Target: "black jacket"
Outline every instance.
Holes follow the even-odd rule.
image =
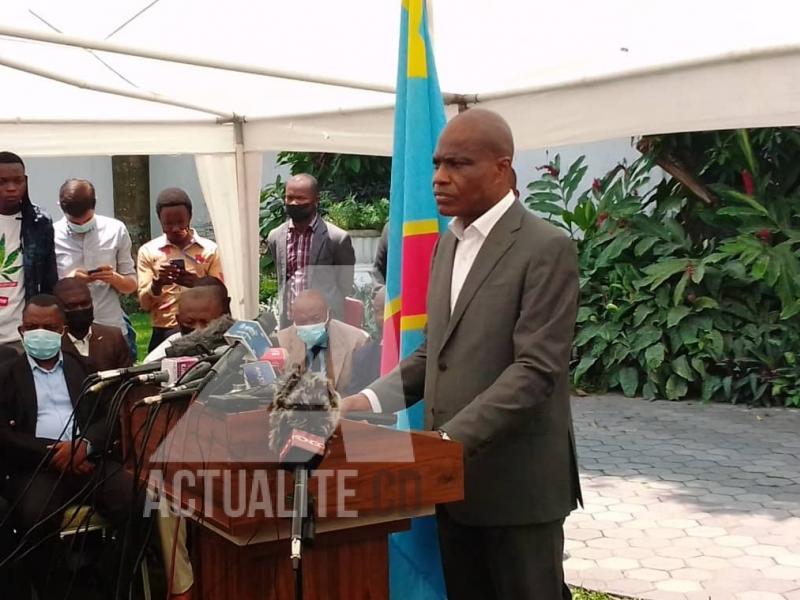
[[[0,366],[0,389],[4,390],[0,398],[0,458],[2,469],[12,476],[16,473],[29,475],[49,452],[48,447],[54,441],[35,437],[38,409],[35,386],[32,371],[25,354]],[[82,435],[97,448],[103,448],[106,440],[105,413],[99,406],[95,411],[96,394],[84,398],[77,407],[75,417]],[[87,373],[85,365],[72,354],[63,353],[63,369],[71,400],[74,407]]]
[[[26,301],[38,294],[50,294],[58,279],[54,240],[54,231],[52,219],[48,214],[25,198],[21,206],[21,238],[23,258],[23,266]]]

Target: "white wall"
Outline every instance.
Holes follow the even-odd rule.
[[[55,218],[60,218],[61,212],[58,206],[58,189],[67,178],[75,177],[86,178],[93,182],[97,190],[98,212],[107,215],[113,215],[113,191],[111,161],[110,157],[91,157],[65,158],[32,158],[25,160],[32,200],[47,210]],[[537,167],[547,164],[556,153],[561,153],[562,168],[566,169],[572,161],[583,154],[589,167],[581,190],[590,185],[593,178],[602,176],[625,157],[630,161],[640,156],[629,139],[617,139],[594,143],[520,152],[516,156],[514,163],[518,176],[518,186],[524,199],[527,194],[526,184],[540,176]],[[203,235],[213,235],[209,216],[201,191],[193,157],[189,155],[159,156],[150,156],[151,230],[154,236],[161,233],[154,208],[158,193],[165,188],[176,186],[186,190],[193,202],[194,208],[194,224]],[[273,183],[277,174],[288,177],[288,168],[275,166],[276,153],[264,153],[262,184]]]
[[[67,178],[81,178],[90,180],[95,186],[97,198],[97,211],[102,214],[113,215],[113,194],[111,157],[74,157],[52,158],[24,158],[29,184],[29,194],[33,202],[46,210],[56,220],[62,217],[62,213],[58,205],[58,190]]]
[[[561,157],[561,166],[564,171],[581,155],[585,155],[588,169],[583,181],[583,185],[579,187],[580,192],[590,186],[594,178],[602,177],[624,159],[630,162],[639,157],[640,153],[633,147],[629,138],[576,145],[555,147],[539,150],[519,152],[515,157],[514,166],[518,176],[518,188],[523,199],[527,196],[527,185],[532,181],[539,179],[541,174],[536,168],[548,164],[558,153]]]

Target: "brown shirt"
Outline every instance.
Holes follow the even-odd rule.
[[[153,327],[172,328],[177,326],[178,299],[183,287],[177,284],[163,286],[160,295],[154,295],[152,291],[152,283],[157,276],[158,268],[173,259],[183,259],[187,271],[200,277],[213,276],[222,279],[222,269],[220,256],[216,243],[200,236],[194,230],[192,240],[183,250],[170,243],[164,234],[150,241],[139,249],[137,264],[139,302],[143,310],[151,314]]]

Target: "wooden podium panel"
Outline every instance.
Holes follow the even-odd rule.
[[[123,444],[130,463],[135,458],[143,465],[142,478],[157,472],[161,478],[160,492],[175,506],[191,512],[187,515],[193,522],[195,580],[202,599],[251,598],[294,598],[294,579],[289,557],[293,475],[277,468],[277,457],[268,449],[268,408],[229,414],[208,408],[197,401],[162,407],[154,416],[149,409],[126,410],[123,419]],[[313,547],[303,546],[304,597],[347,600],[388,598],[388,534],[410,528],[410,518],[434,513],[435,505],[463,499],[463,462],[461,445],[416,432],[405,432],[342,419],[328,443],[327,455],[309,479],[309,491],[317,501],[316,537]],[[128,405],[153,390],[143,390],[130,397]],[[266,502],[270,511],[253,510]],[[150,419],[150,439],[143,439]],[[175,476],[180,473],[183,478],[177,486]]]

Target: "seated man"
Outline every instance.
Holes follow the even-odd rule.
[[[324,295],[316,290],[307,290],[298,294],[293,306],[293,314],[294,324],[278,332],[279,345],[287,350],[289,364],[302,365],[305,369],[326,374],[336,390],[342,393],[349,387],[352,371],[352,356],[354,351],[367,343],[368,337],[366,332],[330,317],[328,305]]]
[[[178,299],[178,312],[176,317],[180,327],[180,331],[168,337],[151,352],[147,356],[143,362],[147,363],[163,359],[166,355],[166,351],[176,339],[195,330],[204,329],[211,322],[226,314],[229,307],[229,301],[226,287],[220,281],[220,285],[201,285],[185,290]]]
[[[166,349],[181,337],[195,331],[204,329],[212,322],[229,313],[229,301],[227,289],[221,281],[212,277],[200,278],[194,287],[183,291],[178,301],[178,309],[177,318],[181,331],[169,337],[145,358],[145,363],[165,358]],[[163,498],[158,513],[163,515],[156,520],[168,582],[168,589],[172,600],[192,599],[193,572],[186,543],[187,530],[185,520],[172,514],[167,515]]]
[[[376,336],[353,353],[352,366],[352,374],[346,395],[356,394],[380,377],[385,299],[385,286],[381,286],[373,295],[373,316],[377,330]]]
[[[90,372],[129,367],[132,363],[129,345],[119,328],[98,323],[94,321],[93,301],[89,287],[84,281],[74,277],[68,277],[57,282],[52,292],[64,306],[68,331],[62,339],[62,350],[80,357],[85,361]]]
[[[40,600],[62,597],[66,583],[59,568],[58,537],[65,506],[78,503],[90,504],[122,532],[130,514],[143,514],[134,496],[132,478],[121,466],[105,456],[106,438],[106,415],[94,396],[78,397],[87,372],[85,366],[75,355],[61,352],[62,337],[66,331],[64,309],[56,297],[48,295],[38,295],[31,298],[24,310],[22,324],[19,328],[25,354],[5,367],[0,383],[0,451],[8,477],[4,487],[9,499],[15,504],[15,521],[21,532],[23,549],[31,551],[24,562],[30,572],[36,571],[35,583]],[[123,560],[121,589],[126,590],[135,557],[140,548],[138,539],[119,546],[127,549]],[[137,526],[131,529],[141,534],[146,528]]]

